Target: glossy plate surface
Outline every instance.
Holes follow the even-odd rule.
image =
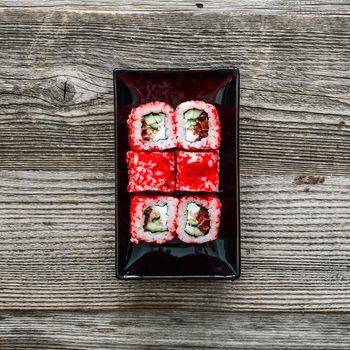
[[[237,68],[214,70],[123,70],[115,69],[114,76],[116,143],[116,265],[117,277],[122,279],[143,278],[191,278],[214,279],[234,279],[239,277],[240,269],[240,236],[239,213],[238,126],[239,112],[239,72]],[[220,190],[217,194],[222,202],[221,221],[218,239],[204,244],[186,244],[176,238],[165,244],[160,245],[141,242],[137,245],[130,242],[130,216],[129,209],[131,194],[127,192],[128,178],[126,160],[126,153],[130,148],[128,144],[127,118],[132,108],[154,100],[167,102],[175,108],[181,103],[188,100],[201,100],[213,104],[217,108],[221,124],[222,138],[220,149]]]

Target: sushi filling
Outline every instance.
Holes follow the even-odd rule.
[[[208,115],[205,111],[197,109],[190,109],[184,113],[186,129],[185,137],[188,142],[193,142],[198,141],[204,138],[208,137],[209,124],[209,120]]]
[[[154,141],[163,140],[166,138],[165,127],[165,114],[160,112],[161,113],[150,113],[142,117],[142,138],[147,141]]]
[[[210,229],[210,222],[209,213],[208,209],[203,206],[193,203],[189,203],[187,209],[187,220],[186,224],[185,231],[188,235],[197,237],[206,235]]]
[[[144,216],[145,218],[143,227],[145,231],[149,231],[153,233],[158,232],[163,232],[168,230],[167,225],[167,205],[163,205],[165,206],[151,206],[147,208],[144,212]]]

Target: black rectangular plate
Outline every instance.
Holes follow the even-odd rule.
[[[116,278],[123,279],[177,278],[184,279],[237,279],[240,274],[240,235],[239,212],[239,74],[237,67],[228,69],[198,70],[169,70],[165,69],[139,70],[114,69],[116,164]],[[217,240],[202,244],[187,244],[176,238],[169,242],[160,245],[142,242],[134,245],[130,240],[130,214],[129,209],[131,194],[127,192],[128,177],[126,159],[126,153],[129,149],[128,140],[127,118],[132,108],[155,100],[167,102],[174,107],[187,100],[201,100],[213,104],[217,108],[221,124],[222,138],[220,149],[220,191],[218,195],[222,203],[221,222]]]

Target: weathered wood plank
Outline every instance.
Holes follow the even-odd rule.
[[[4,312],[0,314],[1,320],[0,327],[1,349],[56,349],[183,349],[187,348],[200,349],[319,349],[348,349],[350,342],[350,315],[339,313],[320,314],[316,313],[248,313],[189,312],[168,310],[156,311],[135,310],[126,312],[35,312]]]
[[[44,0],[0,0],[0,7],[15,8],[41,8],[58,10],[89,11],[125,11],[140,12],[191,11],[211,12],[214,11],[233,11],[245,13],[299,13],[336,14],[350,14],[349,3],[345,0],[317,0],[313,1],[309,0],[292,1],[274,0],[247,0],[238,2],[233,0],[200,0],[196,1],[186,0],[160,0],[156,2],[149,0],[138,1],[130,0],[121,0],[117,1],[113,0],[87,0],[50,0],[49,2]]]
[[[350,35],[350,21],[344,16],[335,17],[284,15],[248,16],[220,13],[176,13],[152,14],[108,13],[56,11],[52,9],[34,10],[1,10],[0,25],[0,58],[3,63],[0,68],[0,169],[56,169],[60,170],[95,169],[113,171],[113,105],[111,71],[115,67],[191,67],[206,68],[224,66],[239,66],[242,74],[241,145],[241,170],[243,175],[262,174],[329,174],[348,175],[350,171]]]
[[[116,282],[114,275],[114,172],[82,172],[0,171],[0,281],[0,308],[27,309],[35,308],[48,309],[88,308],[93,309],[167,308],[215,311],[260,310],[299,310],[350,311],[350,215],[350,178],[338,176],[314,177],[276,176],[242,177],[241,217],[242,223],[242,279],[236,282],[190,282],[172,281]]]

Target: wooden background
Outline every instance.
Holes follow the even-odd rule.
[[[5,1],[0,2],[0,349],[182,349],[187,348],[220,349],[350,349],[350,6],[347,0],[288,1],[266,0],[192,2],[187,0],[124,1]],[[116,67],[208,67],[237,66],[241,71],[241,163],[242,276],[238,282],[170,281],[117,282],[114,276],[114,167],[112,69]]]

